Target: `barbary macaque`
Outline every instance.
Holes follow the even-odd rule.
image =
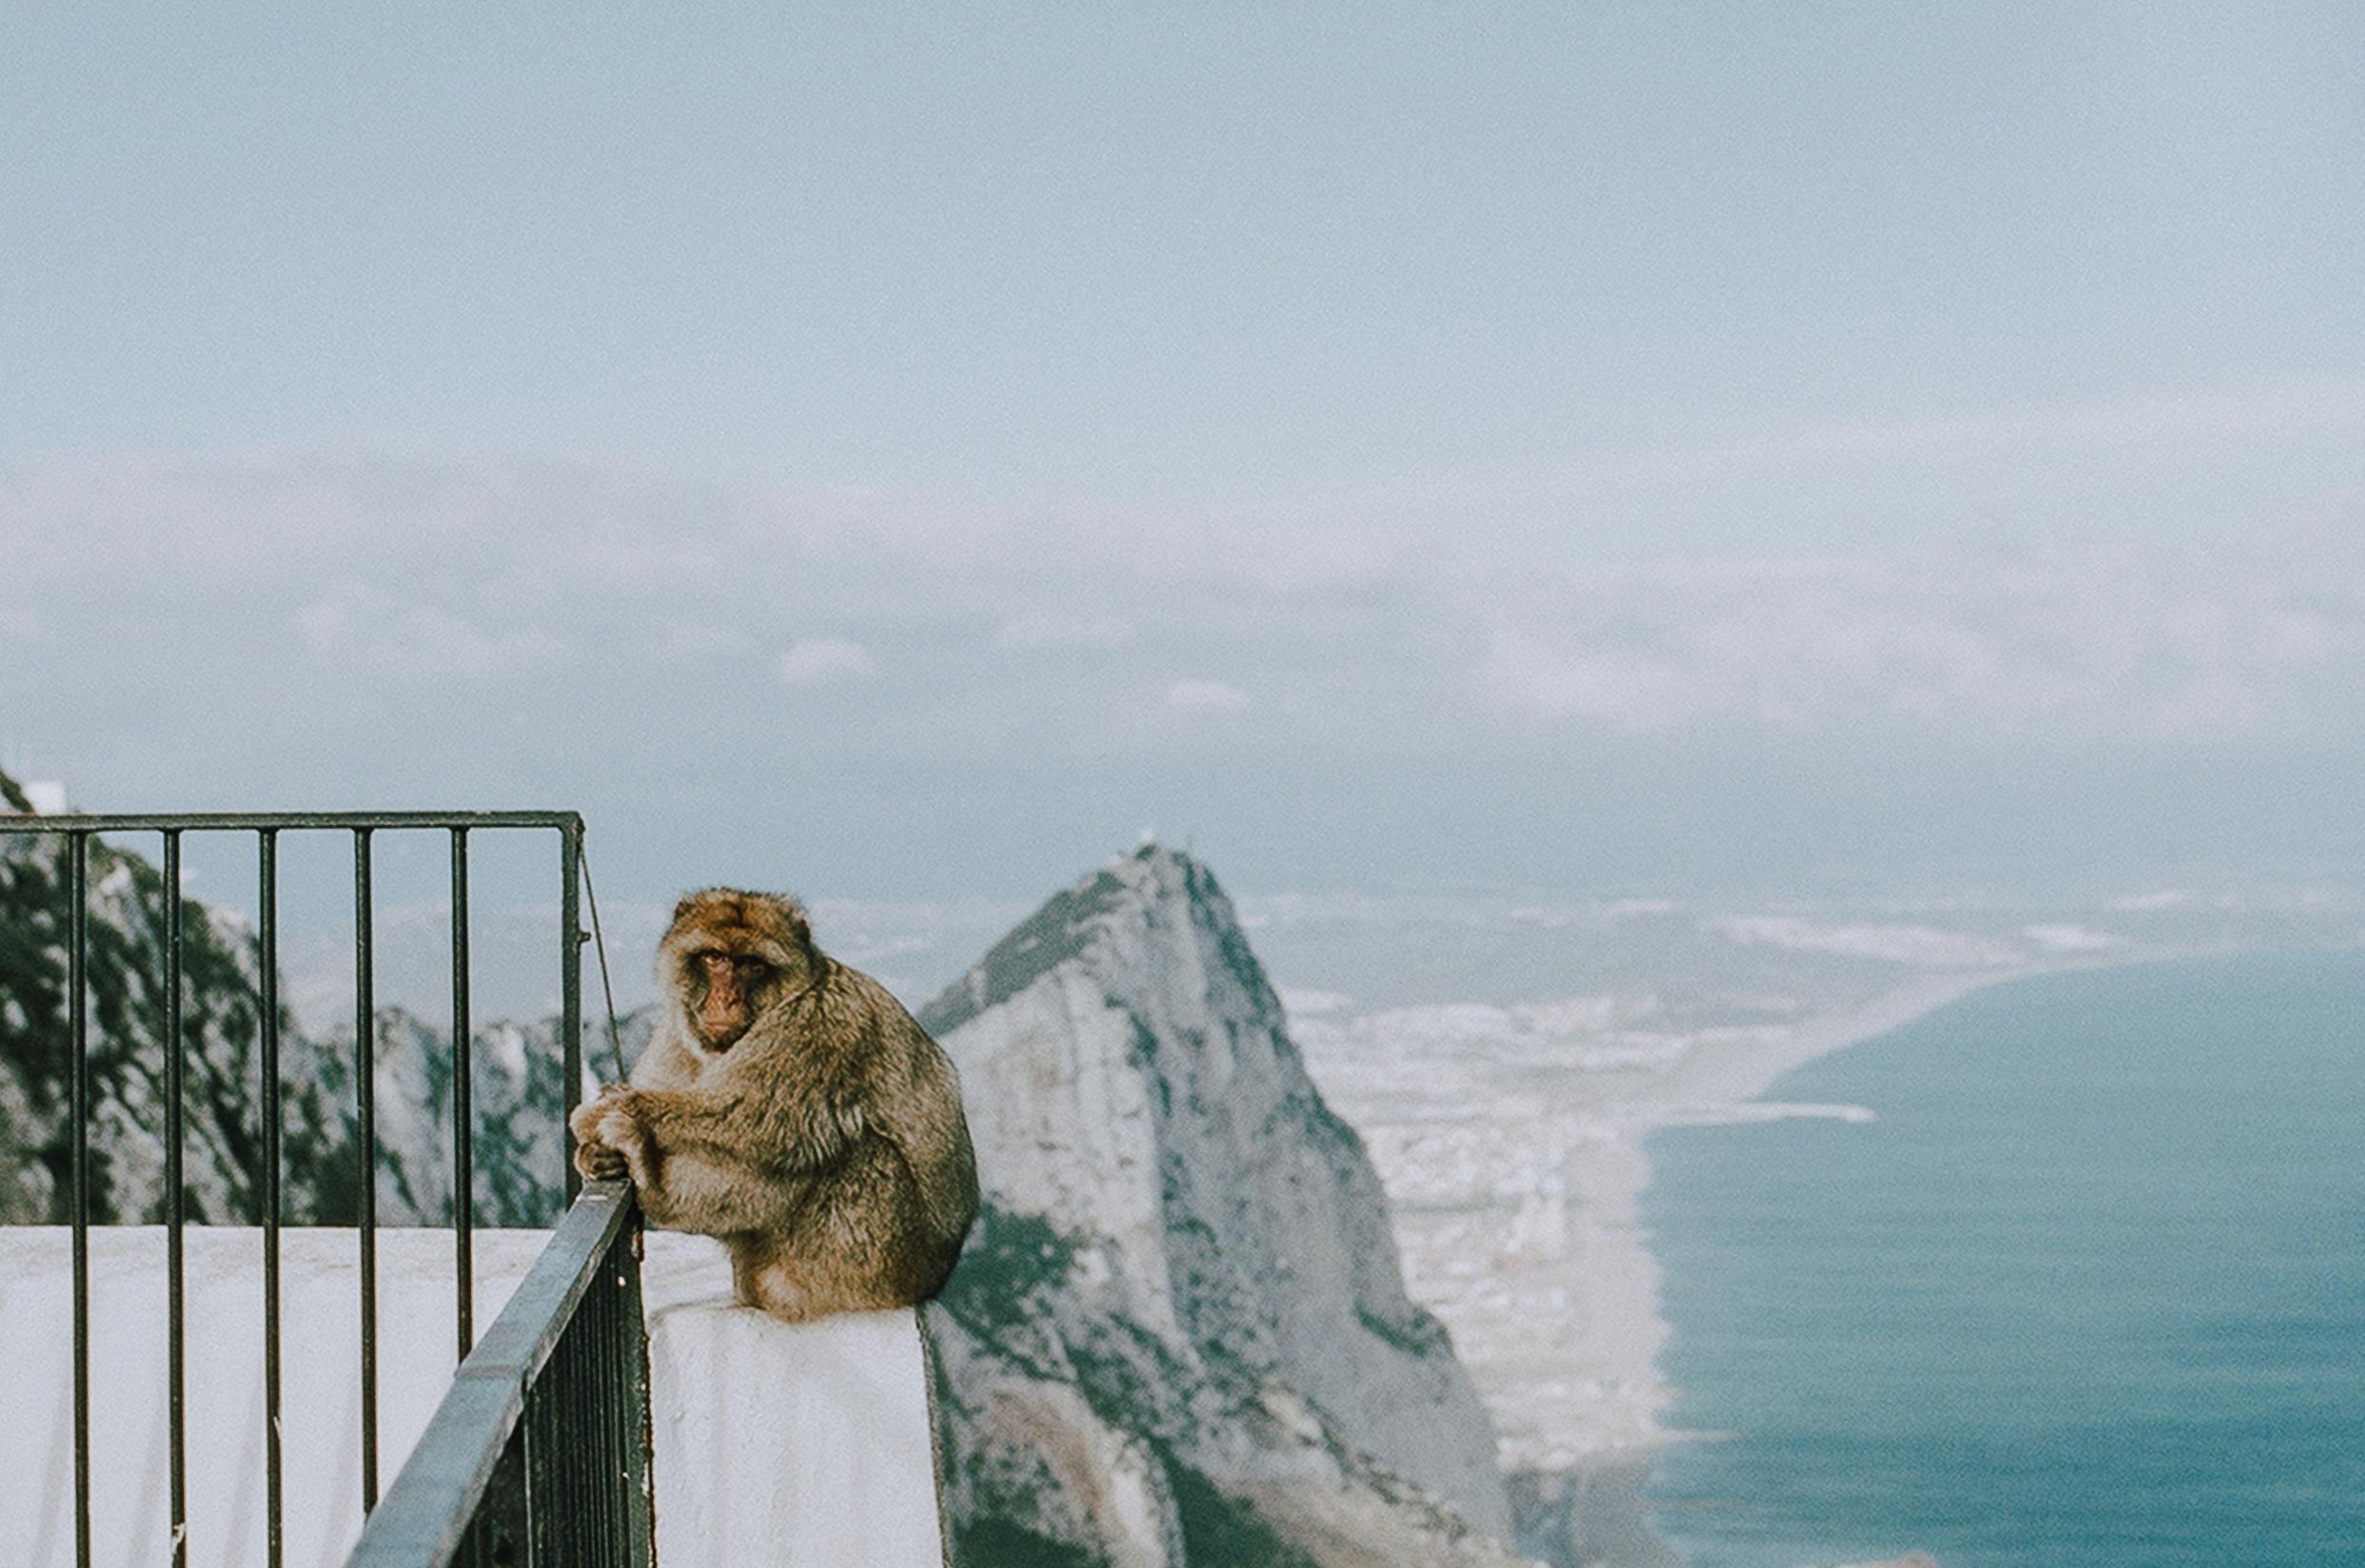
[[[792,1322],[832,1313],[910,1305],[936,1295],[951,1271],[978,1205],[976,1171],[954,1066],[942,1049],[877,981],[829,957],[814,946],[804,911],[785,897],[717,887],[683,897],[659,948],[664,1015],[624,1085],[608,1086],[573,1114],[577,1168],[596,1180],[628,1175],[652,1224],[721,1238],[732,1255],[738,1300]]]

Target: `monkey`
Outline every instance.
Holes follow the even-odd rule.
[[[978,1205],[977,1173],[954,1064],[940,1047],[876,979],[827,956],[814,943],[805,911],[790,897],[715,887],[682,897],[658,950],[662,1018],[624,1084],[607,1086],[572,1114],[577,1169],[595,1180],[628,1176],[651,1224],[721,1238],[732,1256],[736,1300],[793,1323],[839,1312],[914,1305],[937,1294],[952,1270]]]

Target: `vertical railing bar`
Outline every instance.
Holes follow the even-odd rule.
[[[615,1529],[619,1539],[612,1557],[617,1568],[632,1568],[634,1556],[634,1502],[639,1485],[632,1452],[639,1436],[633,1389],[633,1372],[639,1359],[629,1286],[621,1263],[635,1233],[628,1227],[609,1256],[615,1285],[607,1343],[613,1391],[610,1415]]]
[[[613,1284],[604,1248],[600,1277],[586,1297],[584,1317],[571,1328],[583,1337],[579,1362],[589,1371],[589,1400],[581,1421],[591,1440],[575,1458],[567,1479],[569,1486],[595,1501],[595,1508],[577,1542],[603,1559],[608,1558],[615,1539],[608,1510],[614,1481],[603,1476],[613,1459],[610,1440],[614,1411],[613,1391],[609,1378],[613,1346],[605,1333],[606,1309]]]
[[[622,1335],[629,1359],[625,1365],[626,1390],[625,1413],[629,1492],[626,1503],[632,1568],[650,1568],[654,1560],[655,1508],[653,1403],[642,1269],[645,1227],[643,1216],[636,1210],[617,1245],[618,1273],[622,1282]]]
[[[571,1203],[580,1191],[581,1178],[573,1160],[572,1114],[580,1104],[581,1084],[581,997],[582,932],[581,926],[580,891],[581,830],[579,824],[561,829],[562,918],[561,922],[562,1102],[565,1124],[562,1136],[562,1176],[566,1200]]]
[[[607,1323],[614,1284],[604,1259],[595,1315],[583,1324],[585,1359],[592,1372],[599,1404],[584,1412],[586,1423],[598,1437],[577,1464],[573,1482],[598,1500],[597,1515],[589,1523],[583,1544],[585,1557],[612,1564],[620,1541],[615,1521],[614,1500],[621,1491],[616,1463],[619,1454],[613,1440],[616,1421],[617,1391],[613,1380],[614,1342]]]
[[[90,1496],[89,1233],[89,1088],[87,979],[89,833],[76,831],[69,837],[69,1001],[72,1071],[69,1093],[75,1128],[71,1173],[72,1295],[74,1351],[74,1390],[73,1394],[76,1558],[79,1568],[89,1568],[92,1554]]]
[[[453,1087],[455,1287],[458,1356],[463,1362],[474,1342],[472,1241],[473,1206],[470,1000],[469,991],[467,828],[456,826],[451,829],[452,918]]]
[[[281,1106],[277,904],[277,828],[260,829],[258,849],[264,1193],[263,1198],[264,1328],[266,1483],[266,1560],[270,1568],[280,1568],[284,1560],[284,1490],[283,1485],[281,1323]]]
[[[613,1327],[616,1288],[612,1247],[603,1250],[600,1276],[594,1292],[587,1295],[584,1315],[572,1328],[581,1342],[579,1360],[585,1387],[577,1421],[594,1437],[580,1458],[570,1482],[597,1500],[596,1511],[585,1518],[581,1541],[583,1559],[609,1567],[626,1548],[621,1527],[624,1477],[621,1447],[616,1441],[621,1425],[621,1390],[616,1376],[617,1342]]]
[[[168,1259],[168,1401],[169,1501],[172,1568],[187,1568],[187,1525],[186,1403],[186,1337],[184,1133],[185,1089],[182,990],[185,962],[181,830],[168,828],[163,834],[166,974],[165,978],[164,1063],[166,1088],[165,1154],[165,1212]]]
[[[358,1227],[362,1506],[365,1517],[375,1508],[379,1493],[376,1200],[374,939],[374,907],[372,874],[372,829],[354,829],[356,1104],[361,1162]]]
[[[525,1406],[519,1422],[522,1504],[521,1511],[522,1545],[526,1568],[556,1568],[556,1564],[545,1564],[542,1547],[548,1529],[544,1521],[540,1471],[543,1464],[545,1444],[538,1436],[539,1417],[551,1391],[538,1379],[524,1390]]]
[[[599,1483],[601,1496],[606,1499],[608,1557],[615,1568],[629,1568],[630,1551],[629,1519],[632,1473],[627,1455],[629,1401],[627,1397],[626,1341],[623,1314],[623,1283],[616,1271],[616,1250],[612,1245],[607,1262],[609,1272],[605,1317],[600,1343],[601,1357],[606,1367],[606,1393],[601,1423],[604,1434],[604,1462]]]

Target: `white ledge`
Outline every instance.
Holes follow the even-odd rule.
[[[651,1233],[644,1274],[650,1332],[659,1544],[664,1568],[943,1568],[925,1353],[914,1312],[881,1312],[792,1326],[731,1304],[728,1261],[706,1238]],[[190,1227],[186,1233],[188,1542],[191,1568],[246,1568],[265,1562],[261,1234],[250,1227]],[[93,1228],[91,1238],[92,1561],[129,1564],[169,1561],[166,1236],[160,1226]],[[352,1229],[282,1231],[284,1551],[288,1568],[337,1568],[360,1532],[358,1240]],[[5,1420],[0,1420],[0,1561],[34,1568],[69,1568],[74,1558],[70,1232],[61,1227],[0,1227],[0,1342],[10,1348]],[[380,1485],[389,1485],[445,1390],[456,1356],[449,1231],[383,1228],[379,1237]],[[547,1241],[545,1231],[478,1231],[474,1323],[482,1335]]]
[[[910,1309],[844,1315],[794,1325],[732,1303],[728,1258],[719,1244],[703,1237],[650,1232],[643,1273],[653,1386],[660,1561],[673,1568],[942,1568],[943,1554],[926,1358],[916,1315]]]

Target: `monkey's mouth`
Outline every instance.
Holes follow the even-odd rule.
[[[712,998],[695,1013],[696,1032],[708,1050],[718,1053],[726,1050],[746,1032],[752,1022],[752,1009],[737,1004],[737,998]]]
[[[735,1022],[717,1028],[701,1027],[700,1033],[701,1042],[710,1053],[720,1054],[728,1051],[745,1033],[747,1026],[742,1022]]]

